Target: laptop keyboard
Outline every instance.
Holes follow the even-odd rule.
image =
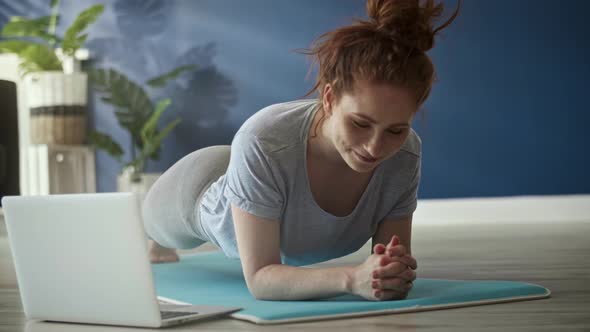
[[[161,319],[163,320],[178,317],[182,316],[193,315],[198,314],[198,312],[189,312],[169,311],[161,311]]]
[[[160,311],[161,317],[162,320],[189,315],[194,315],[199,313],[197,312],[192,312],[172,311]],[[158,303],[161,304],[175,304],[172,302],[166,301],[159,298],[158,299]]]

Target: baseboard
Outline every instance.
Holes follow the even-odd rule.
[[[522,196],[450,199],[427,199],[419,200],[417,209],[414,214],[413,223],[418,224],[488,223],[544,223],[567,222],[590,222],[590,195],[551,195],[547,196]]]
[[[414,225],[426,225],[430,224],[437,225],[445,224],[504,223],[544,223],[567,222],[590,222],[590,195],[553,195],[549,196],[521,196],[447,199],[422,199],[418,201],[418,207],[414,214],[413,221]],[[6,228],[2,208],[0,208],[0,235],[6,235]]]

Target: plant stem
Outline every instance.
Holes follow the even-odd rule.
[[[133,169],[133,171],[131,175],[131,181],[134,182],[140,182],[141,180],[141,175],[140,175],[142,171],[140,166],[143,166],[136,162],[135,140],[132,134],[131,141],[131,149],[130,147],[131,155],[131,162]]]
[[[54,36],[57,23],[57,18],[59,7],[60,0],[55,0],[51,9],[51,13],[48,31],[48,32]],[[49,42],[50,47],[53,47],[56,41],[52,38]]]
[[[135,161],[136,156],[135,147],[135,140],[132,135],[130,147],[131,154],[131,158],[132,162]]]

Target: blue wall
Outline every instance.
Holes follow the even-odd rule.
[[[423,139],[423,178],[419,194],[421,198],[590,193],[589,159],[585,147],[590,137],[586,128],[590,120],[585,101],[586,80],[590,75],[588,61],[590,54],[587,38],[590,29],[583,23],[590,3],[582,0],[569,2],[567,6],[557,6],[555,1],[503,1],[464,1],[462,10],[456,21],[442,33],[430,54],[437,68],[438,80],[421,116],[413,124]],[[306,79],[309,61],[292,50],[308,47],[313,39],[328,30],[350,22],[351,17],[364,17],[364,2],[359,0],[294,0],[290,1],[252,0],[175,0],[171,1],[143,0],[104,1],[108,8],[98,22],[91,28],[88,46],[92,53],[94,66],[115,67],[140,82],[181,64],[196,63],[200,66],[196,72],[182,76],[176,83],[161,91],[151,91],[154,98],[169,96],[173,97],[173,109],[164,120],[179,116],[185,121],[165,140],[160,161],[148,164],[148,171],[163,171],[184,155],[204,146],[229,143],[242,122],[267,104],[299,98],[313,86],[313,78]],[[129,139],[125,131],[119,128],[114,113],[95,96],[91,108],[95,128],[110,134],[127,147]],[[103,152],[97,152],[98,191],[113,191],[120,165]],[[12,1],[4,0],[0,2],[0,24],[10,15],[46,13],[45,0]],[[59,32],[69,25],[77,13],[97,1],[63,0],[61,5],[63,16]],[[456,0],[446,1],[448,14],[455,8]]]

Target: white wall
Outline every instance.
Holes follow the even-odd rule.
[[[414,224],[438,224],[461,223],[548,223],[581,221],[590,223],[590,195],[560,195],[558,196],[523,196],[480,198],[443,199],[431,199],[419,200],[417,209],[413,219]]]

